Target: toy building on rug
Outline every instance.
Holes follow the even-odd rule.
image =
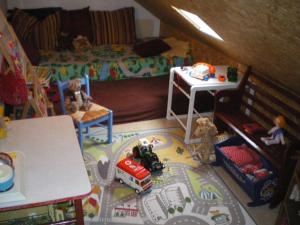
[[[215,136],[217,135],[218,131],[216,127],[210,119],[206,117],[201,117],[196,120],[197,126],[193,134],[195,138],[199,138],[201,139],[201,143],[197,144],[194,145],[194,151],[199,157],[202,163],[209,163],[215,161],[214,146]]]
[[[67,113],[71,115],[71,116],[74,120],[79,121],[87,122],[100,117],[104,115],[108,114],[108,110],[104,107],[99,105],[92,102],[92,98],[85,93],[81,88],[81,83],[80,79],[73,79],[68,82],[68,89],[65,94],[65,107],[67,111]]]

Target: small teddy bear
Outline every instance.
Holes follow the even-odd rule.
[[[74,79],[69,81],[68,86],[68,90],[66,91],[65,100],[65,107],[68,114],[76,121],[87,122],[93,120],[102,116],[108,114],[108,109],[102,106],[92,102],[92,98],[86,94],[82,89],[81,91],[81,86],[80,79]]]
[[[66,93],[65,99],[65,103],[66,109],[69,114],[72,113],[74,113],[80,110],[84,111],[88,111],[90,108],[92,104],[91,102],[92,98],[86,94],[82,89],[81,91],[81,86],[80,79],[72,79],[74,80],[70,80],[68,84],[68,89]]]
[[[196,120],[196,122],[198,125],[194,132],[194,137],[199,138],[201,138],[201,143],[195,145],[194,150],[196,152],[198,152],[198,154],[202,162],[206,163],[210,163],[210,162],[215,160],[214,151],[214,141],[215,135],[217,135],[218,131],[216,127],[211,121],[209,118],[205,117],[201,117]]]

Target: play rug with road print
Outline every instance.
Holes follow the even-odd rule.
[[[209,165],[200,165],[199,161],[193,159],[192,154],[184,143],[183,138],[184,134],[182,130],[178,128],[169,128],[135,132],[114,134],[113,143],[109,145],[102,144],[106,136],[100,133],[96,134],[92,137],[93,141],[89,140],[85,140],[84,153],[84,159],[93,189],[91,195],[83,200],[83,205],[86,224],[105,224],[109,225],[144,224],[150,225],[154,224],[185,225],[255,225],[255,223],[243,208],[228,188]],[[153,151],[157,154],[159,158],[166,166],[161,174],[153,175],[152,178],[153,185],[150,192],[142,194],[136,194],[134,190],[124,184],[119,183],[115,178],[115,174],[116,164],[127,155],[138,142],[139,138],[147,138],[154,146]]]

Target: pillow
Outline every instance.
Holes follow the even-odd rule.
[[[37,48],[39,49],[46,50],[55,50],[58,46],[58,42],[60,33],[60,29],[61,25],[60,22],[60,18],[59,11],[55,13],[50,15],[45,18],[37,23],[34,27],[33,31],[32,40]]]
[[[38,50],[34,45],[32,42],[23,40],[20,40],[21,43],[24,50],[32,65],[37,66],[39,62],[40,57],[39,54]]]
[[[240,167],[242,167],[248,164],[256,164],[260,162],[260,160],[259,155],[252,150],[247,147],[247,146],[242,145],[240,146],[233,146],[221,147],[220,149],[224,155]]]
[[[29,15],[34,17],[39,20],[43,20],[44,19],[48,16],[55,13],[56,12],[60,11],[63,9],[60,7],[47,7],[45,8],[41,8],[27,9],[23,9],[23,11],[27,13]]]
[[[33,29],[35,25],[38,21],[35,17],[29,15],[25,12],[24,11],[19,9],[15,9],[13,13],[12,19],[11,23],[13,27],[16,34],[20,40],[28,40]]]
[[[162,53],[162,56],[167,57],[172,57],[176,56],[180,57],[184,57],[184,58],[188,56],[189,48],[189,42],[182,41],[175,39],[177,38],[172,37],[164,39],[164,42],[168,44],[171,48],[172,49],[166,52]]]
[[[142,57],[146,57],[155,56],[160,54],[171,49],[171,47],[162,40],[160,39],[155,39],[151,40],[138,43],[134,45],[133,50],[136,54]]]
[[[92,31],[91,20],[89,11],[89,7],[84,8],[76,10],[72,10],[66,11],[68,10],[62,10],[61,13],[61,25],[62,25],[61,29],[62,35],[67,36],[69,36],[69,39],[72,40],[78,36],[79,35],[87,37],[91,43],[93,40],[93,35]]]
[[[136,36],[135,26],[134,7],[128,7],[112,11],[91,11],[91,18],[93,31],[94,43],[95,45],[112,44],[131,44],[135,42]]]

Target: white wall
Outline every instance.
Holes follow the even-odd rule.
[[[135,8],[136,26],[137,35],[139,38],[148,37],[155,37],[159,36],[160,22],[158,18],[157,18],[136,2],[133,0],[7,0],[7,4],[9,9],[16,7],[21,8],[31,8],[54,7],[61,7],[65,9],[78,9],[89,6],[91,10],[112,10],[120,8],[125,7],[133,6]]]

